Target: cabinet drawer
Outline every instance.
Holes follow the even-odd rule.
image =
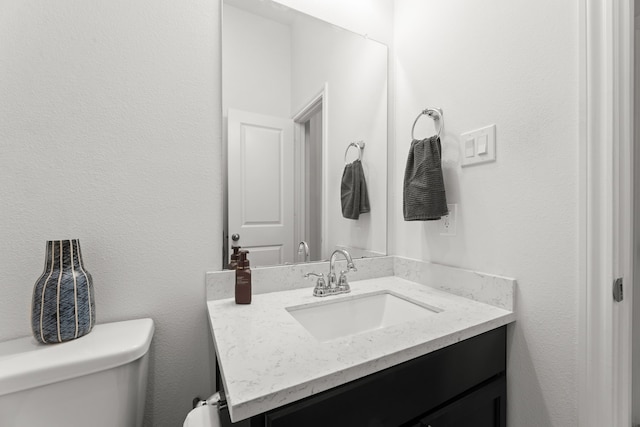
[[[253,420],[251,425],[265,425],[271,427],[284,427],[369,426],[399,426],[411,422],[431,410],[489,380],[504,373],[506,368],[506,327],[502,327],[382,371],[272,411]]]

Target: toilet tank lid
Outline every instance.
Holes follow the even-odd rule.
[[[153,319],[138,319],[134,320],[95,325],[90,333],[78,339],[58,344],[38,344],[33,337],[20,338],[0,343],[0,396],[109,369],[132,362],[148,352],[154,330]]]

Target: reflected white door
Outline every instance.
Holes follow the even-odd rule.
[[[250,251],[251,266],[275,265],[294,261],[293,234],[293,161],[294,157],[293,120],[230,109],[228,115],[228,236],[239,235],[239,240],[235,241],[229,238],[230,246],[237,244]]]

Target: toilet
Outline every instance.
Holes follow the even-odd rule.
[[[154,330],[153,319],[139,319],[135,320],[95,325],[91,333],[77,339],[59,344],[38,344],[31,336],[0,343],[0,427],[87,427],[140,427],[143,420],[148,369],[148,353]]]

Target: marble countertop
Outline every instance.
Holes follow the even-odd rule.
[[[231,418],[236,422],[335,387],[507,324],[515,320],[514,312],[453,294],[395,276],[389,276],[351,282],[352,293],[321,298],[313,297],[310,288],[298,289],[254,295],[251,305],[236,305],[233,298],[207,301],[210,323]],[[388,289],[394,293],[437,308],[441,311],[418,321],[410,321],[321,343],[293,318],[286,308],[300,305],[341,299]]]

